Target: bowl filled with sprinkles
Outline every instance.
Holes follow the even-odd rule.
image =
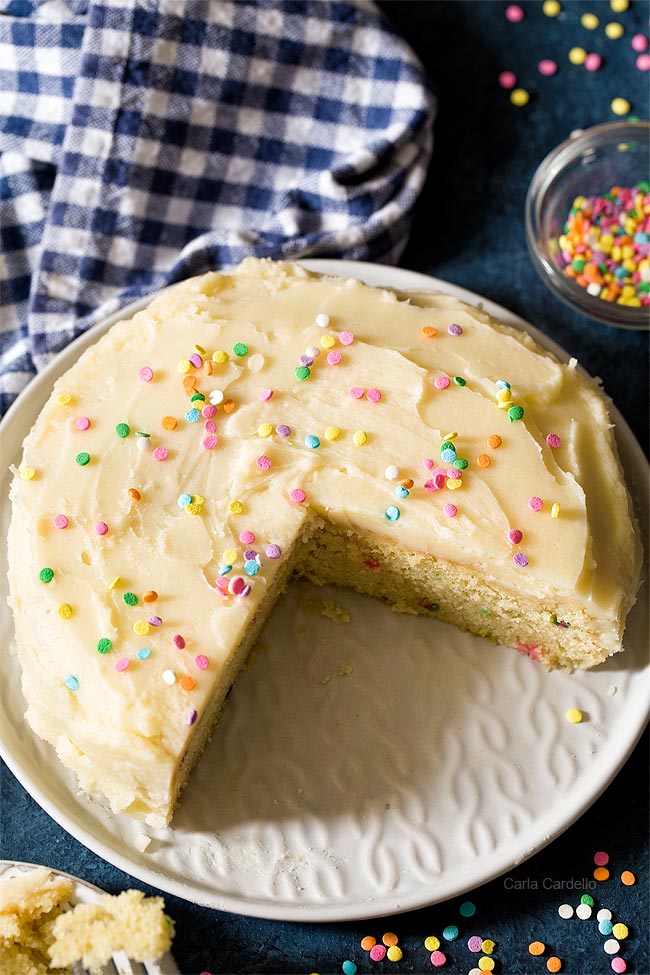
[[[556,296],[589,318],[614,326],[636,329],[650,329],[650,122],[629,120],[600,125],[575,133],[547,156],[535,172],[528,191],[526,203],[526,235],[529,251],[538,273]]]

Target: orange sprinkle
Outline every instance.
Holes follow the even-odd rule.
[[[609,870],[605,867],[598,867],[594,870],[593,877],[598,881],[604,881],[608,879],[610,875]]]
[[[174,417],[170,416],[165,416],[162,420],[162,427],[166,430],[174,430],[177,426],[177,421]]]
[[[157,600],[158,596],[157,592],[152,590],[148,590],[150,591],[145,592],[143,596],[143,601],[148,603],[153,602]]]
[[[190,675],[186,675],[181,677],[179,683],[183,690],[188,691],[193,690],[196,685],[196,681]]]
[[[530,954],[536,956],[542,955],[544,952],[546,947],[544,943],[537,941],[530,943],[528,950]]]
[[[430,326],[425,326],[421,328],[421,333],[425,338],[430,338],[434,337],[437,333],[437,331],[434,327]]]
[[[129,487],[128,492],[132,499],[136,501],[140,501],[141,499],[141,495],[139,491],[134,488],[130,488]]]
[[[397,935],[391,932],[383,933],[382,939],[383,943],[388,947],[394,946],[398,944],[398,939]]]
[[[223,404],[223,408],[224,412],[228,414],[232,413],[236,409],[236,405],[234,401],[228,398]]]
[[[622,872],[621,879],[622,883],[626,886],[631,886],[636,883],[636,879],[635,874],[627,870]]]
[[[213,368],[211,360],[206,359],[203,364],[203,371],[207,376],[211,376],[213,373]]]
[[[413,487],[414,483],[412,479],[408,478],[400,480],[400,484],[401,486],[407,489],[411,489]]]
[[[486,453],[481,453],[477,458],[477,462],[479,467],[486,468],[490,466],[491,462],[490,458]]]
[[[197,383],[196,377],[192,375],[186,375],[182,381],[183,387],[186,389],[195,387]]]
[[[556,973],[561,971],[562,965],[562,961],[556,956],[551,956],[547,961],[546,966],[548,971],[552,973]]]
[[[502,441],[501,436],[494,434],[496,435],[490,435],[487,439],[487,443],[489,447],[493,449],[497,449],[501,445]]]
[[[360,945],[363,950],[369,952],[376,944],[376,939],[371,936],[366,936],[361,940]]]

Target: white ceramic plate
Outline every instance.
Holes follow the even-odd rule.
[[[169,830],[146,830],[153,839],[145,854],[134,847],[140,825],[77,796],[74,778],[26,725],[16,658],[7,653],[0,655],[1,755],[25,787],[58,823],[100,856],[143,881],[168,892],[217,909],[282,920],[328,921],[387,915],[448,899],[496,877],[542,848],[580,816],[615,776],[639,737],[649,712],[646,589],[629,618],[625,654],[585,674],[545,673],[529,659],[430,619],[406,617],[358,594],[295,584],[281,601],[263,633],[264,652],[253,654],[250,667],[238,678],[222,722],[195,773]],[[3,463],[18,462],[20,446],[56,380],[117,318],[125,316],[145,301],[98,325],[64,351],[28,388],[5,418]],[[533,328],[496,305],[458,287],[411,272],[370,264],[317,260],[304,262],[310,268],[401,289],[440,289],[484,307],[502,321],[528,330],[541,343],[566,360],[566,354]],[[646,461],[624,420],[615,413],[620,452],[641,520],[648,510]],[[339,625],[316,608],[329,600],[348,609],[351,622]],[[569,724],[564,714],[569,707],[581,707],[587,719],[580,725]],[[3,645],[8,646],[13,634],[5,614]],[[6,499],[9,475],[3,470],[2,498]],[[3,533],[10,513],[3,505]]]

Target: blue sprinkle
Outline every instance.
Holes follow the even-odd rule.
[[[77,691],[79,687],[79,682],[76,676],[72,675],[66,677],[64,681],[65,685],[72,691]]]
[[[137,658],[141,660],[145,660],[149,658],[152,652],[150,648],[141,648],[137,650],[136,654]]]
[[[198,421],[201,415],[199,411],[195,408],[190,408],[185,414],[185,419],[189,422],[193,423]]]
[[[345,975],[356,975],[357,971],[357,965],[353,961],[349,960],[345,960],[342,964],[342,970]]]
[[[232,565],[224,565],[220,567],[219,574],[222,575],[226,575],[232,571],[233,567]]]
[[[399,519],[401,514],[400,510],[397,506],[391,505],[386,508],[385,514],[388,521],[394,522]]]
[[[603,935],[609,935],[612,933],[613,927],[612,921],[608,919],[604,919],[599,922],[599,932]]]
[[[496,387],[500,389],[511,389],[511,388],[510,384],[506,381],[501,379],[496,381]]]
[[[394,490],[394,495],[398,498],[403,499],[409,497],[409,490],[402,486],[397,486]]]
[[[456,451],[448,448],[441,452],[441,458],[444,462],[448,463],[452,463],[456,460],[457,456]]]
[[[192,502],[192,496],[186,493],[184,493],[179,496],[177,503],[179,507],[184,509],[186,506]]]
[[[305,444],[308,448],[317,449],[320,445],[320,441],[318,437],[314,435],[307,435],[305,438]]]
[[[459,909],[461,916],[466,917],[472,917],[476,912],[476,907],[472,901],[462,902]]]
[[[245,562],[243,567],[244,571],[247,575],[252,576],[258,574],[259,570],[259,565],[256,560],[250,559]]]
[[[454,925],[450,925],[445,927],[443,931],[443,937],[448,941],[453,941],[458,937],[459,931],[458,927]]]

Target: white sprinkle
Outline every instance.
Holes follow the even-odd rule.
[[[572,906],[568,904],[564,904],[559,907],[558,912],[559,916],[565,919],[573,918],[574,911]]]
[[[601,285],[596,282],[591,282],[587,287],[587,293],[593,296],[598,297],[601,291]]]
[[[168,669],[168,670],[163,671],[162,676],[163,681],[169,685],[173,685],[176,681],[176,676],[173,671]]]
[[[617,940],[612,938],[607,940],[603,945],[604,951],[608,954],[612,955],[617,953],[620,949],[620,945]]]
[[[144,452],[150,449],[151,445],[150,438],[146,437],[141,437],[136,440],[137,449]]]
[[[311,346],[305,349],[305,354],[313,359],[315,359],[320,355],[321,351],[317,346]]]
[[[597,921],[608,920],[612,920],[612,911],[606,908],[603,908],[598,911],[597,916]]]
[[[399,468],[395,465],[389,465],[385,470],[385,478],[389,480],[395,480],[399,477],[400,473]]]
[[[259,353],[254,353],[248,360],[248,367],[250,371],[254,373],[258,373],[263,367],[265,363],[265,357]]]
[[[209,400],[212,405],[218,405],[222,403],[224,399],[224,395],[222,391],[218,389],[215,389],[210,392],[209,396]]]
[[[576,913],[579,918],[585,920],[591,918],[592,914],[592,909],[590,905],[581,903],[576,909]]]
[[[323,313],[319,313],[315,319],[315,323],[318,327],[323,328],[328,327],[330,323],[330,319],[328,315]]]
[[[135,835],[134,844],[136,848],[139,852],[144,852],[151,843],[151,837],[144,833],[140,832]]]
[[[484,975],[484,974],[481,969],[475,968],[474,968],[470,970],[469,975]]]

